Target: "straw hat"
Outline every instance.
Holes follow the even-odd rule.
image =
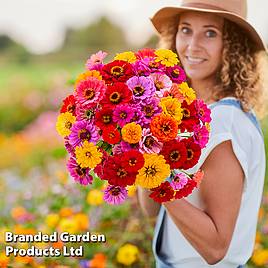
[[[170,7],[165,7],[156,12],[156,13],[151,19],[152,22],[157,31],[161,34],[167,22],[181,13],[187,11],[192,11],[207,12],[216,14],[221,16],[235,23],[243,29],[249,36],[256,46],[256,50],[267,50],[266,46],[264,42],[253,26],[246,21],[247,17],[247,0],[183,0],[181,5]]]

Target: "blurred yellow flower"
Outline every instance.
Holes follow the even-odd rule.
[[[103,192],[101,190],[95,189],[93,189],[89,191],[87,195],[87,203],[90,205],[96,206],[100,205],[104,202],[103,197]]]
[[[128,243],[118,249],[117,255],[116,257],[118,262],[124,265],[129,266],[133,264],[133,263],[137,261],[138,257],[139,251],[137,247],[133,245]]]
[[[71,128],[73,123],[76,121],[76,117],[71,114],[73,113],[65,112],[66,113],[62,113],[58,116],[56,124],[56,129],[60,136],[64,137],[68,136],[71,132],[70,128]]]
[[[62,218],[59,223],[58,227],[61,232],[68,232],[72,234],[76,233],[78,232],[77,223],[74,221],[72,217],[70,218]]]
[[[168,67],[171,67],[179,63],[178,57],[176,53],[172,52],[171,50],[165,49],[157,49],[155,52],[156,57],[155,61],[160,63]]]
[[[134,53],[130,51],[128,52],[118,53],[114,58],[114,60],[121,60],[126,61],[130,63],[134,63],[137,59]]]
[[[74,213],[72,208],[68,207],[64,207],[63,209],[62,207],[59,213],[60,217],[69,217],[73,215]]]
[[[27,228],[21,225],[15,225],[14,228],[14,233],[19,234],[32,234],[32,235],[36,234],[36,230],[32,228]]]
[[[55,213],[50,213],[52,214],[48,214],[46,217],[45,221],[48,227],[53,228],[55,228],[58,223],[60,219],[59,215]]]
[[[88,215],[87,215],[83,213],[76,213],[78,214],[74,215],[74,221],[76,222],[77,228],[78,229],[80,230],[78,231],[85,231],[89,229],[89,219]]]
[[[180,91],[183,95],[188,105],[193,102],[196,98],[196,95],[194,90],[190,87],[188,86],[187,82],[181,82],[183,83],[179,84],[179,89]]]
[[[254,252],[251,259],[257,266],[265,266],[263,265],[268,264],[268,249],[259,249],[255,251]]]
[[[134,197],[136,193],[137,189],[135,185],[129,185],[131,186],[127,186],[127,190],[129,198],[130,197]]]

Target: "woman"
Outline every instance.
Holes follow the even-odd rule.
[[[265,51],[265,46],[258,34],[246,20],[246,1],[240,0],[227,0],[223,1],[209,0],[184,0],[180,7],[169,7],[159,10],[152,19],[153,24],[160,34],[163,47],[172,49],[177,52],[191,85],[195,90],[198,98],[202,98],[209,106],[212,112],[211,135],[208,145],[203,150],[198,164],[190,172],[194,172],[201,168],[205,174],[203,181],[198,189],[187,198],[163,203],[161,207],[148,198],[149,192],[139,188],[139,199],[142,207],[146,214],[150,216],[158,215],[153,245],[153,249],[156,259],[157,267],[162,268],[199,268],[206,267],[229,268],[243,267],[250,257],[253,249],[259,208],[263,189],[265,170],[265,153],[262,133],[255,115],[251,109],[259,110],[263,99],[263,91],[257,57],[260,51]]]

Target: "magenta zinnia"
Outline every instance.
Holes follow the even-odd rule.
[[[104,191],[104,199],[107,203],[115,205],[118,205],[124,202],[128,195],[127,196],[127,191],[125,187],[118,186],[112,185],[108,185],[106,189]]]

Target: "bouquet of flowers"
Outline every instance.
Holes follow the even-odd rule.
[[[104,59],[108,54],[100,51],[89,58],[86,63],[86,71],[78,76],[73,93],[64,99],[57,122],[56,127],[59,134],[64,137],[66,148],[70,156],[67,166],[71,176],[80,184],[87,185],[92,183],[94,175],[107,182],[107,186],[104,191],[104,200],[111,204],[120,204],[127,198],[128,186],[137,185],[151,190],[150,197],[158,203],[185,197],[191,193],[199,184],[204,172],[200,171],[194,174],[190,174],[185,171],[195,166],[199,159],[202,148],[206,146],[209,135],[210,111],[204,102],[196,97],[194,90],[187,85],[185,72],[180,65],[177,55],[170,50],[164,49],[143,49],[136,52],[124,52],[116,55],[111,62],[104,64]]]

